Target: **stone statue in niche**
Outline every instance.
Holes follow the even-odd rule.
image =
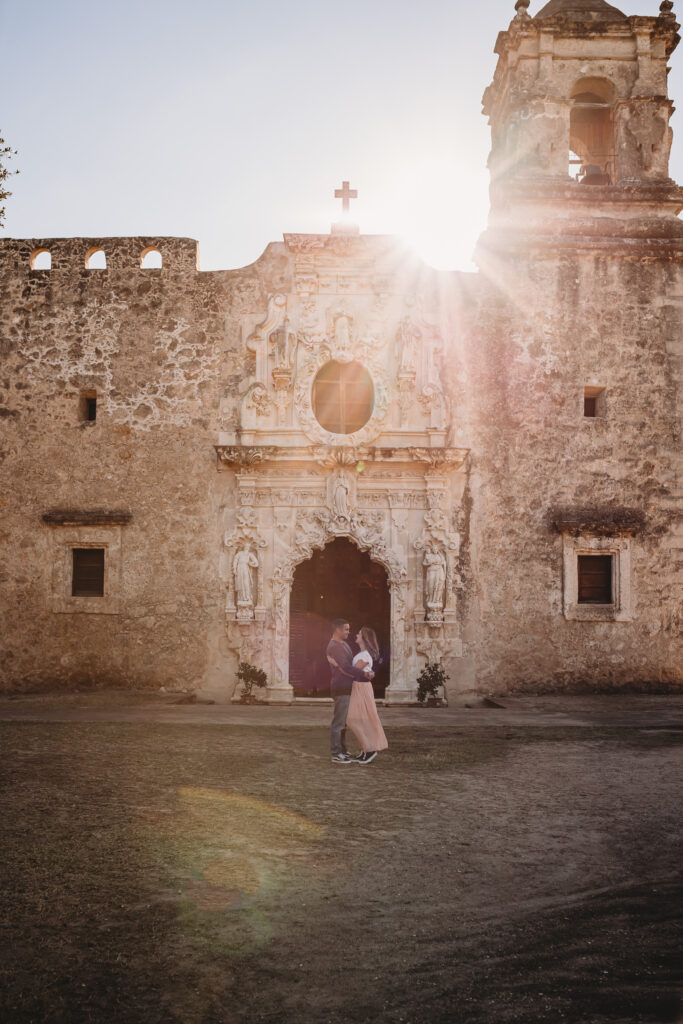
[[[401,321],[398,329],[397,336],[399,348],[399,373],[415,373],[417,364],[418,346],[421,335],[419,330],[407,317]]]
[[[446,560],[442,551],[434,546],[426,548],[422,564],[425,568],[425,592],[428,621],[439,620],[443,610],[446,579]]]
[[[350,519],[349,496],[350,487],[349,482],[343,474],[339,474],[335,480],[333,488],[333,512],[337,517],[348,520]]]
[[[290,369],[293,367],[296,344],[296,336],[289,328],[289,320],[285,319],[284,324],[271,334],[269,340],[277,369]]]
[[[334,335],[333,358],[342,363],[351,361],[353,355],[351,350],[350,321],[349,317],[343,314],[336,318],[334,326]]]
[[[233,560],[233,567],[236,601],[238,611],[237,618],[253,618],[253,607],[254,603],[252,569],[257,569],[259,565],[257,556],[247,545],[237,551]]]

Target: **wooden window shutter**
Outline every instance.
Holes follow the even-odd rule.
[[[88,548],[82,549],[72,548],[73,560],[72,585],[72,596],[78,596],[91,597],[104,596],[104,556],[105,552],[103,548]]]
[[[608,604],[612,603],[612,555],[578,555],[578,603],[591,603]]]

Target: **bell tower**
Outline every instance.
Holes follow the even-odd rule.
[[[604,0],[551,0],[532,18],[528,12],[529,0],[516,0],[516,14],[507,30],[499,34],[494,48],[499,57],[492,84],[485,91],[482,103],[493,133],[489,164],[491,176],[491,217],[479,247],[507,248],[507,242],[567,240],[598,238],[662,241],[682,234],[677,215],[683,205],[683,191],[669,177],[669,155],[672,133],[668,123],[674,109],[667,90],[667,61],[680,40],[672,0],[662,0],[658,17],[627,16]]]

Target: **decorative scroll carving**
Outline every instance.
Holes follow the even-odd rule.
[[[462,641],[459,637],[444,638],[442,629],[436,629],[426,623],[416,625],[416,649],[418,654],[423,656],[427,663],[440,664],[446,658],[450,656],[457,657],[462,657],[463,649]]]
[[[311,447],[311,454],[318,464],[327,468],[334,468],[338,466],[349,466],[372,460],[374,456],[373,450],[368,448],[354,447],[345,448],[337,447]]]
[[[414,447],[409,447],[407,450],[410,457],[416,461],[426,463],[433,469],[447,467],[455,469],[460,467],[464,462],[467,456],[469,450],[449,447],[422,448]]]
[[[315,549],[321,549],[330,541],[337,537],[347,536],[356,542],[361,550],[367,550],[373,558],[386,568],[390,581],[401,581],[407,572],[403,557],[386,543],[385,512],[351,511],[348,516],[338,514],[332,508],[301,511],[296,517],[294,545],[286,559],[275,568],[274,578],[283,579],[292,577],[295,565],[311,557]]]
[[[276,447],[260,446],[222,446],[218,445],[215,449],[221,462],[225,465],[251,467],[273,457],[276,451]]]
[[[286,315],[286,296],[280,293],[276,293],[269,296],[266,317],[254,330],[254,335],[269,338],[282,326],[285,321]]]
[[[267,344],[269,338],[284,322],[286,314],[286,296],[277,292],[269,297],[266,315],[262,322],[255,327],[246,339],[246,346],[248,350],[254,352],[256,359],[256,381],[265,385],[267,381],[267,361],[268,357]]]
[[[386,367],[372,339],[359,337],[355,329],[354,322],[345,309],[328,310],[328,341],[315,348],[310,347],[308,338],[302,338],[302,350],[306,353],[297,370],[297,379],[294,388],[294,408],[299,425],[315,443],[340,447],[340,441],[355,446],[369,442],[380,433],[389,407],[389,386]],[[372,416],[362,428],[350,435],[337,435],[326,430],[317,420],[312,408],[311,395],[313,380],[319,369],[332,359],[344,362],[358,360],[366,367],[372,378],[374,390],[374,406]]]
[[[251,409],[260,417],[266,417],[270,415],[273,405],[266,388],[262,383],[257,381],[250,388],[246,394],[244,403],[246,408]]]

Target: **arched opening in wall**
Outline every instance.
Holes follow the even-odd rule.
[[[614,176],[614,132],[613,109],[615,94],[614,86],[608,80],[599,78],[585,78],[577,82],[571,92],[569,173],[582,185],[596,185],[611,184]]]
[[[296,697],[329,697],[330,668],[326,658],[326,649],[331,637],[331,619],[347,617],[350,624],[349,644],[354,654],[359,651],[354,638],[363,625],[373,627],[378,637],[381,662],[375,668],[374,691],[376,697],[383,697],[389,682],[390,595],[386,570],[347,538],[337,538],[296,568],[290,598],[290,633],[289,678]]]
[[[49,250],[42,248],[36,250],[31,254],[30,261],[30,270],[51,270],[51,254]]]
[[[141,260],[140,265],[141,269],[162,269],[162,256],[159,250],[154,247],[147,247],[141,254]]]
[[[106,269],[106,256],[104,250],[100,248],[93,248],[87,252],[85,263],[85,268],[88,270],[93,270]]]

